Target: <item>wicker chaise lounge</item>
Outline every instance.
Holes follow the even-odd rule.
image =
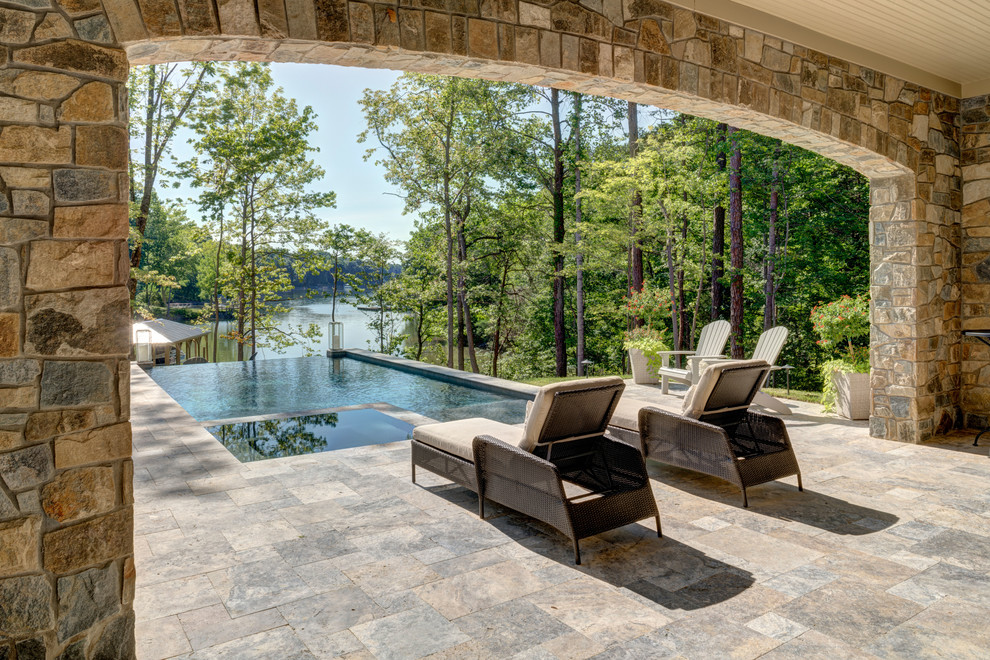
[[[412,442],[412,478],[415,483],[417,465],[479,493],[479,515],[483,518],[486,499],[541,520],[572,539],[576,565],[581,563],[579,540],[647,518],[654,518],[661,536],[659,512],[640,449],[606,436],[606,426],[624,387],[622,379],[613,377],[559,383],[540,388],[522,428],[480,418],[420,426],[414,430]]]
[[[800,470],[783,421],[778,418],[747,410],[771,367],[763,360],[721,361],[707,367],[696,384],[685,398],[682,414],[678,415],[653,407],[645,407],[639,411],[639,426],[642,449],[647,458],[663,463],[697,471],[732,482],[742,489],[743,506],[748,507],[747,487],[796,474],[799,491],[803,490]]]

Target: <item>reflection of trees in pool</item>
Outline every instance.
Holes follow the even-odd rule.
[[[289,418],[221,425],[209,429],[232,453],[239,456],[246,451],[252,457],[272,458],[286,456],[320,452],[325,451],[327,447],[327,439],[318,433],[324,427],[334,428],[338,422],[337,413],[330,413]]]

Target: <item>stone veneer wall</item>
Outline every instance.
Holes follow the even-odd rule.
[[[964,100],[961,105],[962,129],[962,147],[961,164],[964,179],[962,221],[962,267],[961,276],[963,329],[990,329],[990,96],[981,96]],[[967,427],[990,428],[990,347],[974,339],[965,339],[962,344],[962,409]]]
[[[960,286],[961,233],[960,123],[957,100],[848,62],[656,0],[403,0],[399,3],[323,0],[5,0],[0,10],[0,656],[79,658],[121,658],[133,656],[132,484],[128,417],[126,253],[126,79],[128,64],[205,58],[334,63],[404,69],[548,85],[623,98],[718,119],[809,148],[855,168],[871,178],[873,436],[916,442],[952,425],[960,412]],[[986,211],[968,207],[968,227],[985,226]],[[977,252],[979,233],[967,233],[966,257]],[[972,315],[980,298],[964,298]]]
[[[74,0],[52,8],[47,0],[8,1],[0,11],[0,405],[0,658],[108,658],[133,657],[132,472],[129,415],[129,309],[127,288],[127,175],[128,144],[125,83],[129,66],[124,51],[110,45],[114,39],[98,1]]]

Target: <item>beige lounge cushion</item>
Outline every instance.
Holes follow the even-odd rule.
[[[419,426],[412,431],[414,439],[437,449],[460,457],[474,463],[473,448],[473,439],[479,435],[491,435],[512,445],[519,446],[523,436],[523,428],[484,418],[471,418]]]
[[[682,416],[698,419],[704,414],[706,405],[724,369],[732,367],[764,367],[768,366],[764,360],[721,360],[707,366],[702,372],[697,383],[690,388],[684,399],[682,407]],[[748,393],[748,392],[740,392],[740,398],[744,398]],[[750,404],[746,403],[746,408]]]
[[[635,432],[639,432],[638,414],[641,409],[648,406],[658,406],[656,402],[647,401],[623,396],[620,399],[609,423],[610,426],[628,430]]]
[[[523,441],[518,445],[521,449],[532,452],[538,444],[539,437],[547,419],[550,410],[550,406],[556,393],[587,389],[606,386],[624,385],[622,378],[615,376],[598,378],[581,379],[550,384],[540,388],[527,415],[524,427]]]

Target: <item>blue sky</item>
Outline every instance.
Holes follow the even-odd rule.
[[[392,193],[396,192],[384,179],[384,170],[374,165],[374,159],[364,162],[363,157],[368,146],[378,146],[373,141],[357,144],[357,135],[366,127],[358,102],[366,88],[380,89],[389,87],[399,76],[401,72],[312,64],[271,64],[271,71],[276,84],[282,87],[286,96],[297,100],[300,107],[311,105],[316,112],[319,129],[312,139],[312,144],[321,150],[312,157],[326,172],[324,179],[325,190],[333,190],[337,196],[337,207],[321,212],[332,224],[345,223],[389,234],[392,238],[406,240],[413,227],[414,215],[403,215],[403,201]],[[186,143],[192,133],[187,131],[177,136],[172,153],[180,159],[191,157],[193,149]],[[197,192],[187,187],[181,187],[168,195],[175,199],[187,199]],[[195,205],[186,205],[191,218],[197,217]]]

